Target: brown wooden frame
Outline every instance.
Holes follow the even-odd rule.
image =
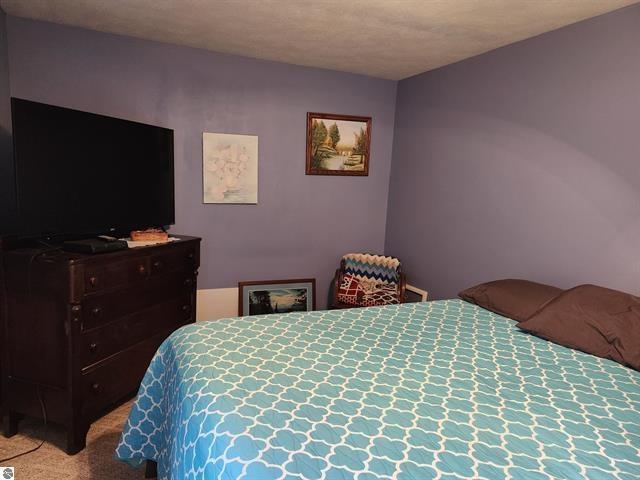
[[[350,176],[368,176],[369,172],[370,147],[371,139],[371,131],[372,117],[322,113],[312,112],[307,112],[307,129],[306,152],[306,175],[327,175]],[[312,167],[312,119],[342,120],[367,123],[367,139],[366,152],[364,158],[364,171],[334,170],[325,170]]]
[[[285,284],[306,283],[311,283],[312,310],[316,310],[316,283],[315,278],[308,278],[304,279],[294,279],[276,280],[238,282],[238,315],[241,316],[249,315],[247,311],[246,315],[243,311],[243,293],[244,287],[249,286],[280,284],[287,285]]]

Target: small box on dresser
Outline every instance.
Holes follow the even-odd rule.
[[[156,349],[177,328],[195,321],[200,238],[181,236],[173,242],[97,255],[80,254],[48,249],[20,249],[3,253],[6,291],[5,346],[2,353],[2,388],[5,437],[15,435],[20,415],[42,417],[40,397],[44,403],[48,420],[65,426],[67,430],[67,454],[76,453],[84,448],[86,434],[91,423],[120,402],[134,395]]]

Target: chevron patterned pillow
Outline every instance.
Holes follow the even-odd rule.
[[[357,253],[352,253],[342,256],[345,263],[345,273],[352,275],[361,280],[366,280],[373,281],[377,283],[392,284],[398,282],[398,269],[400,266],[400,262],[397,258],[388,256]]]

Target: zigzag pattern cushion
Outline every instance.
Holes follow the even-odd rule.
[[[377,281],[375,283],[392,284],[398,283],[398,269],[400,265],[400,261],[395,257],[357,253],[352,253],[342,256],[345,263],[345,274],[352,275],[361,280]]]

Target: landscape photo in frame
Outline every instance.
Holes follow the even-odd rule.
[[[240,316],[311,311],[315,309],[315,279],[309,278],[305,279],[294,279],[261,281],[239,282],[239,299],[238,312]]]
[[[306,175],[328,175],[367,176],[369,171],[371,131],[371,117],[320,113],[313,113],[309,112],[307,119]]]

